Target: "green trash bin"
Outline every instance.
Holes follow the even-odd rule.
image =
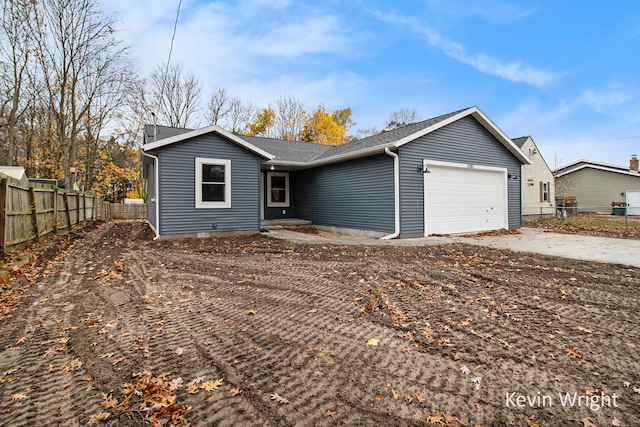
[[[612,208],[612,214],[615,216],[626,216],[626,203],[623,203],[619,205],[613,205]]]

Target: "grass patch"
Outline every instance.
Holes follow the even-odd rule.
[[[580,215],[570,216],[564,219],[558,218],[550,218],[532,221],[526,221],[522,224],[533,226],[542,224],[549,225],[584,227],[612,228],[633,229],[640,230],[640,217],[634,216],[627,217],[602,214],[578,214]]]

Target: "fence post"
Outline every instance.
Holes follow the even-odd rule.
[[[71,229],[71,221],[69,205],[68,198],[68,194],[67,190],[64,190],[63,195],[64,204],[67,221],[67,226],[68,224],[69,229]]]
[[[33,186],[29,186],[29,192],[30,204],[32,220],[32,231],[34,235],[34,239],[38,239],[40,235],[39,232],[37,212],[37,206],[36,199],[35,190]]]
[[[57,233],[59,225],[58,220],[58,188],[54,186],[54,193],[53,191],[54,197],[53,207],[54,211],[54,219],[53,217],[54,224],[54,228],[53,232]]]
[[[0,180],[0,202],[1,206],[0,225],[0,235],[2,239],[2,252],[5,253],[6,251],[6,220],[7,214],[6,210],[7,200],[7,194],[8,180],[5,178]]]

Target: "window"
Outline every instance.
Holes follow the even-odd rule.
[[[231,208],[231,160],[196,158],[195,161],[196,193],[195,208]]]
[[[549,182],[541,182],[540,185],[540,201],[543,202],[549,202]]]
[[[289,188],[289,174],[285,172],[267,172],[267,207],[289,207],[290,203]]]

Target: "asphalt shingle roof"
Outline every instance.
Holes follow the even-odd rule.
[[[429,127],[437,123],[457,114],[467,109],[464,109],[426,120],[374,135],[341,145],[332,147],[319,156],[315,160],[326,159],[332,157],[378,146],[382,146],[393,143],[406,137]]]
[[[236,135],[238,136],[251,144],[275,156],[275,160],[298,162],[306,163],[316,158],[326,151],[331,148],[330,146],[306,142],[257,137],[240,135]]]
[[[163,126],[155,125],[155,139],[159,140],[168,138],[192,131],[192,129],[178,128]],[[144,138],[145,143],[154,142],[154,125],[145,125],[144,128],[145,140]]]
[[[331,146],[313,143],[240,135],[235,135],[250,144],[275,156],[274,160],[304,163],[321,160],[325,160],[330,158],[377,147],[389,146],[395,142],[428,128],[469,108],[460,110],[391,130],[360,139],[343,145]],[[190,131],[193,129],[182,129],[163,126],[155,126],[156,140],[173,137]],[[145,125],[145,142],[154,142],[154,125]]]
[[[513,138],[512,141],[520,148],[521,148],[529,137],[530,136],[522,136],[524,137]]]

